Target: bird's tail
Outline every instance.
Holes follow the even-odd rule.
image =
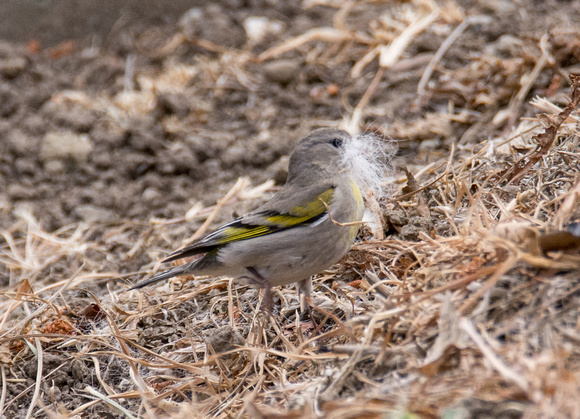
[[[177,276],[184,274],[187,270],[190,264],[183,264],[172,269],[168,271],[158,274],[151,278],[143,281],[130,288],[129,291],[132,290],[139,289],[157,282]]]

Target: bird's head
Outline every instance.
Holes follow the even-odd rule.
[[[288,182],[310,183],[314,177],[331,177],[339,173],[344,170],[344,158],[348,143],[354,140],[346,131],[334,128],[323,128],[314,131],[304,138],[298,143],[290,157],[288,177]]]

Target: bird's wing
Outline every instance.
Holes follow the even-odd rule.
[[[163,262],[167,262],[194,255],[208,252],[229,243],[258,237],[300,226],[311,225],[327,215],[327,207],[331,202],[335,191],[334,186],[326,186],[322,188],[309,188],[300,195],[304,198],[299,205],[289,206],[282,192],[280,198],[275,197],[262,207],[221,227],[214,232],[186,247],[176,251],[169,255]],[[290,211],[284,212],[277,210],[276,207],[291,207]]]

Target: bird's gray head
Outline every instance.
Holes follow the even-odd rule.
[[[314,131],[304,138],[298,143],[290,157],[288,177],[287,182],[298,182],[307,184],[312,182],[313,178],[325,178],[330,177],[344,170],[343,160],[346,144],[353,139],[346,131],[334,128],[322,128]]]

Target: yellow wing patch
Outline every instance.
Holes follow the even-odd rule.
[[[326,205],[325,207],[324,203],[329,206],[333,198],[334,192],[334,188],[330,188],[324,192],[319,195],[313,200],[305,206],[298,206],[293,208],[290,212],[290,214],[300,217],[306,217],[306,219],[314,217],[319,215],[327,210]]]
[[[217,242],[221,244],[236,241],[243,240],[259,236],[266,234],[270,231],[270,227],[264,225],[262,226],[252,226],[251,228],[237,227],[230,227],[226,229],[222,232],[222,236]]]
[[[328,210],[324,204],[325,203],[329,206],[334,194],[334,189],[330,188],[316,197],[315,199],[305,206],[298,206],[293,208],[288,215],[277,215],[266,217],[267,221],[278,225],[282,227],[288,227],[300,224],[305,222],[312,218],[316,217]]]
[[[231,225],[217,231],[208,237],[214,240],[215,244],[223,244],[252,238],[264,235],[312,221],[319,217],[327,211],[326,205],[330,205],[334,194],[334,188],[330,188],[316,197],[313,201],[304,206],[299,206],[295,207],[287,214],[279,214],[271,215],[263,214],[264,220],[269,224],[265,225],[244,225],[242,221],[235,222]]]

